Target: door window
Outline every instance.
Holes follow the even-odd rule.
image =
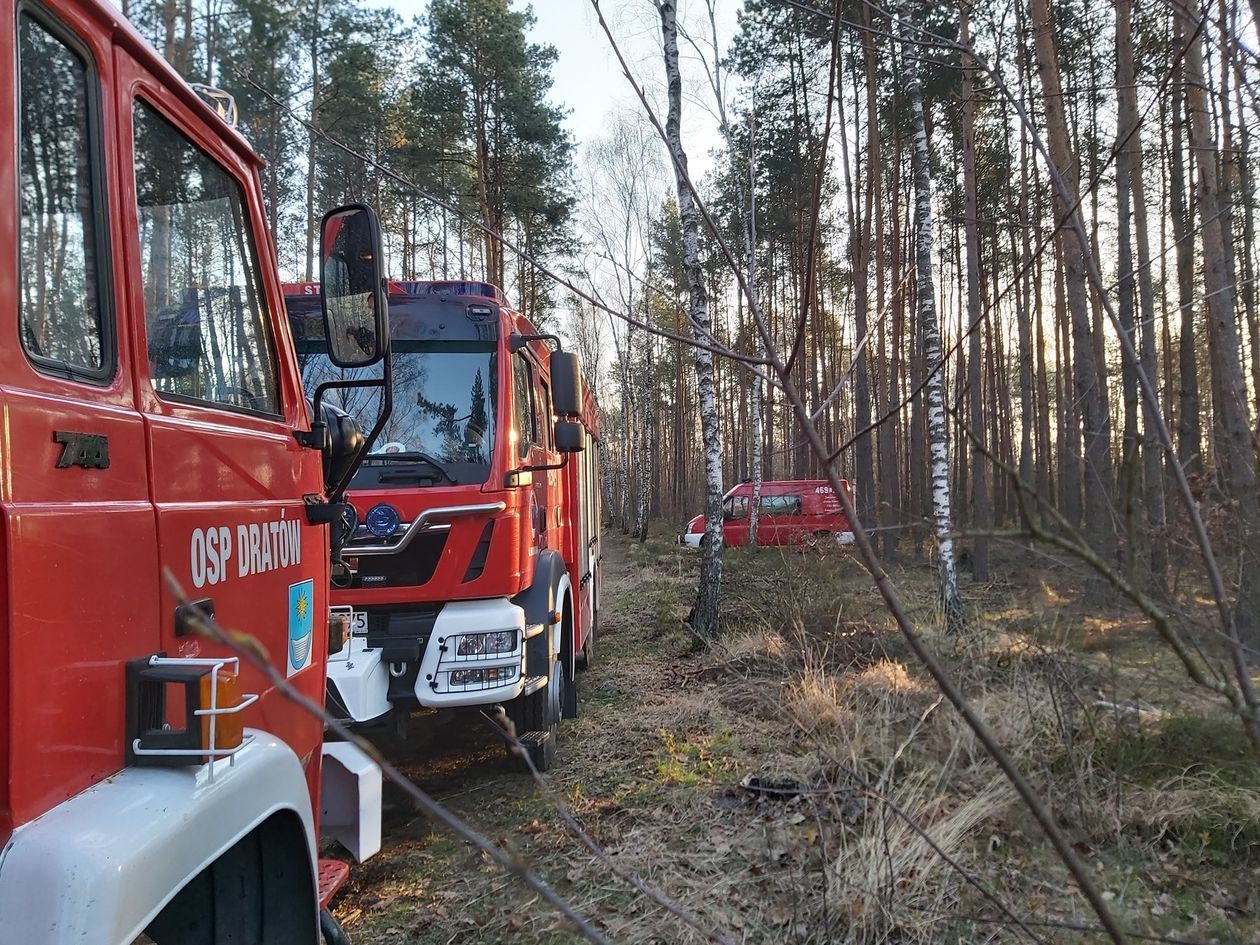
[[[518,354],[513,360],[513,374],[516,429],[519,457],[523,459],[529,456],[530,445],[538,441],[533,395],[532,371],[524,356]]]
[[[551,406],[552,402],[549,385],[543,380],[541,387],[537,409],[537,414],[541,420],[537,431],[538,441],[549,450],[553,448],[553,432]]]
[[[724,506],[724,519],[728,521],[738,519],[744,519],[748,517],[749,501],[746,495],[728,497],[725,501]]]
[[[19,270],[18,281],[20,334],[24,348],[38,366],[101,379],[112,375],[100,275],[103,244],[96,127],[96,97],[87,61],[36,19],[24,12],[19,17],[19,75],[20,93]]]
[[[258,265],[241,186],[238,181],[147,104],[135,102],[135,168],[140,234],[140,252],[151,377],[158,392],[166,398],[192,400],[272,415],[280,413],[273,342],[258,275]]]

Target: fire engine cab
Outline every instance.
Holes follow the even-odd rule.
[[[254,151],[131,28],[112,5],[96,0],[0,1],[0,178],[9,194],[0,217],[0,375],[0,797],[0,941],[17,945],[227,944],[308,945],[339,933],[322,909],[348,867],[317,860],[320,822],[362,858],[379,846],[380,771],[349,745],[322,746],[323,726],[247,661],[197,631],[207,616],[255,641],[276,673],[304,696],[322,700],[329,644],[330,527],[343,513],[335,488],[367,448],[361,429],[330,407],[311,421],[285,313]],[[322,264],[333,358],[352,369],[378,363],[389,350],[378,231],[371,210],[354,205],[325,219]]]
[[[341,524],[340,565],[334,565],[332,602],[349,616],[352,630],[344,648],[329,655],[329,709],[356,723],[408,720],[415,708],[445,709],[502,704],[539,769],[552,765],[560,720],[577,714],[574,670],[592,658],[600,592],[599,422],[595,399],[583,382],[576,356],[561,349],[555,336],[540,335],[492,284],[461,282],[390,282],[389,295],[392,347],[392,410],[375,445],[348,485],[354,513]],[[319,311],[318,286],[299,284],[286,287],[288,309],[307,392],[335,383],[380,377],[380,370],[344,371],[329,362]],[[339,392],[339,406],[366,426],[375,425],[383,392],[356,387]]]

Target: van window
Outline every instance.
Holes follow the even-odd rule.
[[[802,500],[800,495],[780,495],[778,496],[762,496],[759,505],[760,514],[770,516],[798,516],[802,514]]]
[[[94,136],[90,131],[95,104],[88,66],[84,59],[25,12],[19,16],[20,175],[19,190],[19,320],[22,343],[36,365],[103,379],[113,373],[107,364],[98,240],[101,206],[95,174],[100,171]]]
[[[135,102],[135,165],[144,301],[152,382],[160,394],[273,415],[280,413],[274,350],[242,188],[237,180],[148,105]]]
[[[747,518],[749,513],[749,500],[747,496],[742,495],[728,497],[724,503],[724,519],[727,520]]]
[[[518,455],[523,460],[529,456],[530,445],[538,441],[533,396],[532,372],[529,364],[523,355],[517,354],[513,360],[513,377],[516,430],[518,438]]]

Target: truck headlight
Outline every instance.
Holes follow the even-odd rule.
[[[462,670],[457,670],[450,673],[450,684],[456,686],[465,686],[475,684],[491,685],[498,684],[505,684],[515,679],[518,669],[514,666],[497,668]]]
[[[488,656],[511,652],[517,648],[517,630],[506,630],[487,633],[461,635],[456,648],[456,654],[461,657]]]

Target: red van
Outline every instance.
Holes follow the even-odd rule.
[[[763,481],[759,505],[758,545],[787,545],[800,544],[811,539],[833,536],[840,545],[853,542],[852,528],[838,497],[827,480],[795,480],[791,481]],[[724,541],[726,545],[739,547],[747,543],[753,487],[752,481],[744,481],[729,491],[724,500]],[[704,518],[700,514],[689,521],[684,533],[679,536],[679,544],[698,549],[704,532]],[[842,485],[852,502],[852,492],[848,482],[842,479]]]

